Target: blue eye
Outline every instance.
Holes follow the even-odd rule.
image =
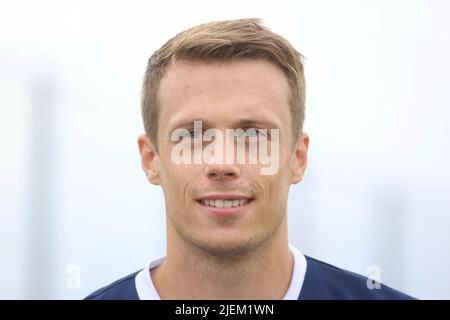
[[[262,137],[269,137],[267,130],[268,129],[251,128],[247,128],[242,130],[245,132],[245,135],[243,136],[240,136],[240,138],[244,138],[244,136],[247,138],[251,138],[252,139]]]
[[[203,132],[199,130],[197,130],[191,129],[193,130],[188,130],[187,137],[193,139],[201,139],[203,134]]]
[[[249,138],[258,137],[258,129],[252,128],[246,130],[246,136],[251,137]]]

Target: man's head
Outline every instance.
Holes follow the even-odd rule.
[[[306,167],[309,138],[303,131],[305,90],[302,57],[286,40],[260,25],[259,20],[252,19],[216,22],[194,27],[179,34],[169,41],[150,58],[145,77],[142,96],[142,112],[146,134],[138,137],[143,167],[151,183],[161,185],[165,196],[169,237],[176,237],[212,254],[240,253],[259,245],[277,233],[286,232],[287,197],[290,184],[301,181]],[[171,134],[179,128],[191,129],[195,120],[202,120],[204,129],[214,128],[224,132],[227,128],[240,129],[279,129],[278,152],[279,171],[272,175],[261,175],[258,165],[230,163],[175,164],[173,160]],[[238,198],[246,202],[235,214],[223,215],[209,209],[208,204],[216,205],[231,204],[218,200],[223,198],[231,200]]]
[[[162,79],[170,66],[178,60],[205,61],[227,61],[249,59],[263,59],[277,64],[285,73],[289,86],[289,107],[291,119],[292,134],[298,137],[302,132],[305,115],[305,84],[302,59],[302,55],[285,39],[262,25],[259,19],[242,19],[236,20],[215,22],[199,25],[181,32],[167,42],[150,57],[146,71],[142,90],[141,107],[145,130],[151,141],[158,147],[157,137],[158,133],[161,104],[158,94]]]

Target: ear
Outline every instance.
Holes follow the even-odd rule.
[[[292,171],[291,184],[296,184],[303,180],[304,173],[307,166],[308,154],[309,141],[309,137],[307,133],[303,132],[300,136],[296,144],[292,153],[291,166]]]
[[[156,148],[152,142],[151,142],[146,134],[141,134],[138,138],[138,145],[141,157],[141,165],[150,183],[157,185],[160,185],[160,161],[158,152]]]

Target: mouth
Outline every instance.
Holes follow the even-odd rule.
[[[198,200],[202,205],[211,207],[216,208],[234,208],[238,207],[243,206],[253,200],[251,199],[241,199],[231,200],[233,199],[225,200],[220,199],[214,200],[205,199],[203,200]]]
[[[255,200],[254,198],[238,196],[223,196],[212,196],[205,198],[195,200],[200,205],[200,209],[205,213],[220,217],[233,216],[237,215],[242,214],[247,211],[253,204]]]

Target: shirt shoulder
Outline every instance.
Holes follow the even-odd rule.
[[[410,300],[415,298],[391,288],[381,283],[373,288],[368,285],[368,278],[363,276],[334,266],[305,255],[307,262],[307,268],[303,285],[299,298],[303,300],[395,300]]]
[[[136,289],[135,280],[136,275],[142,270],[139,270],[108,285],[97,290],[86,297],[85,300],[140,300]]]

